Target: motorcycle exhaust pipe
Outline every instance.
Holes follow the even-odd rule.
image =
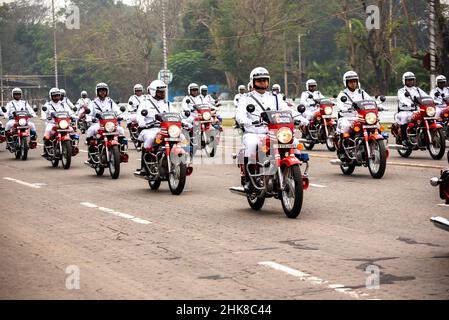
[[[443,230],[448,231],[449,231],[449,220],[445,218],[441,217],[433,217],[429,220],[431,220],[435,226]]]
[[[408,148],[404,146],[395,144],[389,144],[388,147],[389,149],[394,150],[407,150]]]
[[[148,176],[142,174],[141,171],[136,171],[132,174],[134,174],[134,176],[145,180],[148,180]]]
[[[245,192],[243,187],[233,187],[229,188],[230,192],[241,196],[247,197],[247,193]]]

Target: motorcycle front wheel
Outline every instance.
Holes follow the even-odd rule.
[[[302,208],[303,198],[303,184],[302,177],[300,169],[298,165],[295,165],[284,169],[284,176],[285,188],[281,192],[282,195],[281,200],[284,212],[288,218],[295,219],[300,213]]]
[[[442,130],[440,129],[436,129],[438,130],[434,130],[431,134],[432,141],[430,143],[428,147],[429,152],[431,156],[434,160],[441,160],[443,157],[445,153],[445,149],[446,147],[445,143],[445,138]]]
[[[20,149],[21,155],[21,160],[26,161],[28,156],[29,144],[29,143],[27,138],[22,138],[21,143]]]
[[[14,144],[15,152],[15,157],[16,159],[20,159],[21,155],[21,145],[19,145],[17,140],[16,140],[12,143]]]
[[[370,144],[370,150],[372,157],[368,161],[368,166],[371,176],[375,179],[381,179],[385,173],[386,167],[386,151],[385,144],[383,140],[373,140]]]
[[[328,129],[328,135],[326,139],[326,146],[329,151],[334,152],[336,149],[334,142],[334,137],[336,129],[336,127],[334,126],[330,126]]]
[[[172,163],[172,172],[169,173],[169,186],[170,190],[173,195],[180,195],[182,192],[184,188],[186,181],[187,171],[187,167],[185,163],[181,162],[176,164]]]
[[[116,144],[109,149],[109,169],[110,175],[112,179],[118,179],[120,174],[120,153],[119,148]]]
[[[69,140],[67,140],[62,143],[62,147],[61,162],[64,169],[67,170],[69,169],[71,165],[72,147],[72,142]]]

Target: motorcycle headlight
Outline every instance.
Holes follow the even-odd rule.
[[[59,123],[59,125],[60,129],[64,130],[68,128],[69,126],[69,124],[67,120],[61,120]]]
[[[27,120],[23,118],[19,119],[19,123],[18,121],[19,126],[26,126],[27,124]]]
[[[329,107],[325,107],[324,112],[326,115],[331,115],[333,111],[333,108],[328,106]]]
[[[426,110],[427,116],[430,117],[434,117],[436,114],[436,109],[433,107],[428,107]]]
[[[203,118],[205,121],[209,121],[211,118],[211,113],[209,112],[204,112],[203,114]]]
[[[277,133],[277,139],[278,139],[280,143],[285,144],[289,143],[292,139],[293,137],[293,133],[291,129],[290,128],[282,127],[284,128],[280,128]]]
[[[107,122],[105,125],[105,130],[110,133],[114,131],[115,129],[115,124],[112,122]]]
[[[171,138],[178,138],[181,134],[181,130],[178,126],[174,125],[171,125],[168,130],[168,133]]]
[[[374,113],[368,113],[367,115],[366,113],[365,119],[367,123],[367,124],[372,125],[376,123],[377,121],[377,115]]]

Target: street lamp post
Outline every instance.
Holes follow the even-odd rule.
[[[55,13],[54,0],[52,0],[52,8],[53,24],[53,28],[54,46],[54,56],[55,74],[55,87],[59,88],[58,81],[58,67],[57,54],[56,35],[56,26]]]

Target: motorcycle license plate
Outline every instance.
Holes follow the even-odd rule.
[[[376,125],[364,125],[363,128],[368,129],[376,129],[379,127]]]
[[[273,148],[278,149],[290,149],[295,148],[295,145],[291,144],[275,144],[274,143]]]
[[[331,115],[323,115],[322,118],[327,119],[335,118]]]
[[[165,140],[169,142],[179,142],[182,140],[179,138],[166,138]]]
[[[436,120],[436,118],[434,117],[425,117],[422,119],[427,120]]]

